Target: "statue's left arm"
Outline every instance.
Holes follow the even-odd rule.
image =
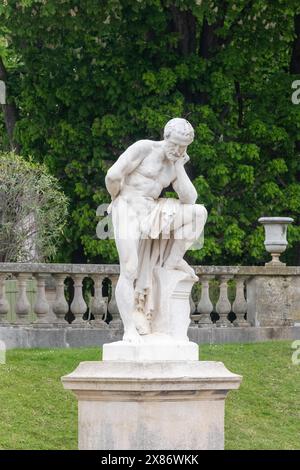
[[[184,165],[189,159],[188,155],[186,154],[177,160],[174,165],[176,173],[176,179],[171,183],[178,196],[181,202],[185,204],[195,204],[198,196],[195,188],[185,171]]]

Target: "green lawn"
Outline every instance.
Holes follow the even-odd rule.
[[[222,360],[230,370],[244,376],[240,390],[230,392],[226,402],[226,449],[300,449],[300,366],[293,365],[291,361],[291,341],[247,344],[201,346],[201,360]],[[76,400],[71,393],[64,390],[60,381],[61,376],[72,371],[80,361],[100,359],[100,349],[90,348],[89,349],[21,350],[8,351],[6,364],[0,366],[0,449],[75,449],[77,444],[77,423]]]

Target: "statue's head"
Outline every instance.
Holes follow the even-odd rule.
[[[191,144],[194,139],[194,130],[192,126],[186,119],[178,118],[174,118],[168,121],[164,129],[165,150],[167,158],[174,161],[178,158],[182,157],[186,151],[188,145]]]

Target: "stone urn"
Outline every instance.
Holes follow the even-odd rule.
[[[265,265],[285,265],[279,259],[280,255],[285,251],[288,244],[287,239],[287,226],[294,221],[292,218],[286,217],[262,217],[257,220],[264,226],[265,232],[265,239],[264,244],[267,251],[271,254],[272,258],[273,259],[269,262]]]

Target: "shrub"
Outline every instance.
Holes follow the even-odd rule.
[[[58,180],[48,172],[45,166],[31,161],[26,161],[21,157],[11,152],[0,154],[0,261],[5,262],[42,261],[53,257],[62,238],[63,229],[66,223],[68,202],[66,197],[59,187]]]

